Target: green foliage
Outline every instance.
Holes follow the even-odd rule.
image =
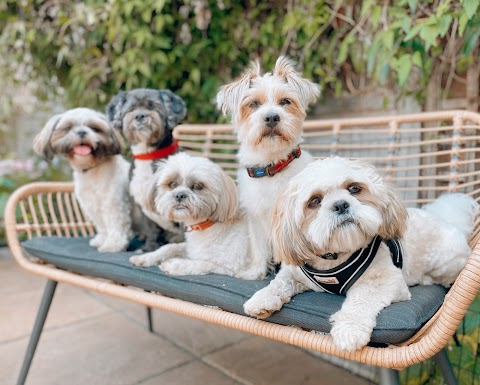
[[[0,53],[19,63],[26,63],[25,81],[41,79],[47,86],[39,88],[39,92],[58,84],[64,88],[70,106],[84,105],[102,109],[118,90],[140,87],[171,88],[185,99],[189,108],[188,120],[192,122],[214,121],[220,119],[213,103],[215,95],[220,86],[239,75],[251,60],[259,59],[265,68],[271,68],[279,54],[285,54],[297,61],[305,75],[321,85],[326,94],[357,90],[367,84],[396,85],[401,90],[422,96],[434,67],[440,68],[448,74],[454,74],[456,68],[463,70],[472,64],[478,48],[480,33],[479,0],[436,1],[400,0],[395,2],[355,1],[328,1],[290,0],[286,2],[215,0],[154,0],[66,1],[5,0],[0,17]]]

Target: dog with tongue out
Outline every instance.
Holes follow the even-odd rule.
[[[35,152],[48,160],[52,160],[57,155],[65,157],[73,169],[73,176],[75,188],[75,194],[83,210],[88,216],[96,227],[97,235],[90,240],[90,245],[96,248],[101,252],[119,252],[127,249],[133,228],[142,232],[153,224],[136,212],[128,192],[130,167],[130,163],[121,156],[122,138],[109,122],[105,115],[87,108],[75,108],[50,118],[42,130],[34,140],[33,148]],[[160,246],[156,244],[145,248],[151,250]]]

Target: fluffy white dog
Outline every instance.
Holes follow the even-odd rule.
[[[168,244],[155,251],[142,255],[131,257],[130,260],[133,264],[141,266],[151,266],[159,264],[162,271],[172,275],[202,275],[212,273],[223,274],[245,279],[260,279],[257,267],[251,265],[246,221],[239,209],[235,182],[218,165],[206,158],[192,157],[182,152],[169,157],[167,161],[159,163],[154,179],[150,202],[146,209],[154,211],[186,226],[186,242]]]
[[[362,162],[335,157],[311,163],[307,168],[291,180],[287,189],[277,202],[273,219],[274,224],[273,241],[275,256],[282,261],[282,268],[273,281],[244,304],[245,313],[263,319],[278,310],[296,294],[309,290],[346,294],[346,298],[340,310],[331,317],[332,326],[331,333],[335,344],[338,348],[350,351],[363,347],[369,342],[379,312],[392,303],[411,299],[408,286],[438,284],[448,287],[453,283],[471,253],[467,240],[472,230],[479,206],[472,198],[462,194],[445,194],[422,209],[405,209],[393,191],[384,182],[373,167]]]
[[[128,189],[130,164],[120,155],[121,149],[121,139],[103,114],[87,108],[74,108],[51,118],[34,140],[34,151],[48,160],[52,160],[55,155],[62,155],[67,159],[73,169],[73,176],[75,188],[75,194],[81,206],[97,229],[97,235],[90,241],[90,245],[97,248],[101,252],[117,252],[127,249],[132,224],[130,199]]]
[[[283,191],[288,181],[314,159],[309,154],[300,150],[302,129],[308,105],[316,100],[320,93],[317,85],[301,77],[286,58],[281,57],[277,60],[274,70],[261,76],[260,65],[256,64],[239,80],[222,87],[217,96],[217,105],[226,114],[230,113],[240,144],[238,158],[241,165],[237,178],[241,205],[248,217],[250,238],[252,243],[253,262],[258,268],[260,276],[265,276],[273,261],[269,234],[271,233],[270,220],[274,203],[279,194]]]

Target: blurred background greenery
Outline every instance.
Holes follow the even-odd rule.
[[[446,99],[455,89],[476,86],[467,98],[467,108],[478,109],[478,89],[480,18],[479,0],[433,0],[363,1],[347,0],[312,1],[304,0],[265,1],[201,0],[87,0],[83,1],[45,0],[3,0],[0,4],[0,185],[0,218],[8,195],[18,186],[32,180],[68,180],[70,172],[60,160],[49,167],[30,153],[31,139],[53,111],[79,106],[87,106],[103,111],[110,98],[119,91],[140,87],[171,89],[187,101],[188,121],[193,123],[225,121],[215,108],[214,98],[219,87],[239,75],[251,60],[259,60],[264,68],[270,69],[279,55],[286,55],[293,59],[306,76],[321,85],[324,101],[349,95],[358,95],[372,87],[383,87],[394,91],[395,98],[414,97],[422,109],[439,108],[439,104],[430,102],[434,98]],[[456,341],[452,341],[451,350],[458,360],[458,368],[469,368],[472,375],[460,377],[461,384],[478,384],[480,380],[478,310]],[[403,375],[402,381],[409,384],[441,381],[433,368],[423,366],[410,369],[413,376]],[[4,240],[0,222],[0,244]],[[24,126],[30,126],[30,132],[25,132]]]

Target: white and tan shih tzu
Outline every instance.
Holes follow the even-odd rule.
[[[244,305],[245,312],[253,317],[264,318],[277,311],[295,295],[310,290],[347,295],[340,310],[331,316],[333,342],[338,348],[350,351],[363,347],[369,342],[379,312],[394,302],[410,300],[409,286],[439,284],[448,287],[453,283],[470,254],[468,241],[479,206],[471,197],[458,193],[445,194],[421,209],[405,209],[391,187],[387,186],[374,168],[366,163],[335,157],[313,162],[289,182],[288,187],[278,200],[274,212],[273,242],[275,255],[282,263],[281,270],[268,286],[254,294]]]
[[[52,160],[56,154],[65,157],[73,169],[73,174],[75,194],[83,210],[92,221],[96,228],[98,234],[90,240],[90,245],[96,248],[101,252],[117,252],[125,250],[128,246],[132,227],[133,212],[128,190],[130,164],[120,154],[122,147],[122,140],[118,133],[112,127],[105,115],[88,108],[75,108],[50,118],[42,130],[34,140],[34,151],[48,160]]]
[[[217,106],[226,114],[231,114],[233,123],[240,145],[238,156],[240,166],[237,178],[241,205],[247,214],[254,262],[258,267],[261,276],[265,276],[274,261],[269,238],[271,232],[270,221],[274,202],[289,180],[314,159],[300,148],[302,129],[308,105],[316,100],[320,92],[317,85],[301,76],[286,58],[280,56],[273,71],[262,75],[258,64],[254,64],[250,70],[239,80],[222,87],[217,96]]]
[[[182,243],[170,243],[153,252],[129,258],[132,263],[139,266],[149,266],[158,265],[161,270],[172,275],[202,275],[211,273],[222,274],[244,279],[260,279],[257,267],[251,265],[246,221],[239,208],[235,182],[216,164],[206,158],[192,157],[184,153],[178,153],[158,165],[151,191],[150,209],[175,221],[182,223],[186,228],[186,241]]]
[[[134,160],[134,164],[130,186],[131,196],[149,218],[167,231],[166,235],[169,240],[174,242],[183,240],[183,232],[179,226],[168,219],[146,209],[145,205],[149,185],[156,168],[157,161],[167,158],[178,151],[178,144],[174,139],[172,134],[173,130],[186,115],[187,110],[183,99],[168,89],[157,90],[153,89],[136,89],[126,92],[122,91],[113,97],[106,108],[107,116],[115,128],[122,132],[130,146]]]

